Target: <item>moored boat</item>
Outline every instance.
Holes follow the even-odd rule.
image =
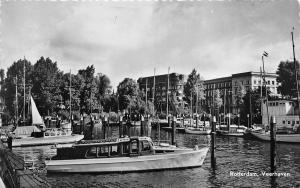
[[[72,147],[57,147],[57,155],[50,160],[46,160],[46,168],[48,172],[71,172],[76,173],[89,172],[87,173],[96,172],[121,172],[142,171],[170,169],[194,167],[197,167],[202,165],[209,149],[207,146],[199,150],[197,146],[195,149],[185,148],[181,148],[171,145],[154,145],[150,137],[126,137],[124,138],[119,138],[102,140],[82,141],[72,145]]]
[[[246,132],[247,129],[248,128],[242,125],[241,126],[235,125],[230,125],[229,127],[229,131],[227,126],[227,124],[225,128],[223,127],[225,126],[219,126],[219,129],[216,131],[218,135],[226,136],[230,136],[243,137],[245,132]]]
[[[300,144],[300,134],[276,134],[276,142],[289,143],[295,143]],[[270,132],[256,132],[252,131],[248,134],[250,134],[254,137],[260,140],[266,141],[270,141]]]
[[[73,133],[62,129],[47,129],[44,131],[38,132],[34,132],[33,136],[27,137],[15,137],[12,141],[12,146],[15,147],[38,146],[43,145],[52,145],[66,143],[73,143],[82,140],[84,137],[84,135],[72,134]]]
[[[71,127],[71,123],[64,123],[62,127],[63,128],[58,128],[46,129],[45,126],[44,122],[38,110],[32,97],[31,98],[32,126],[25,126],[17,127],[13,132],[12,146],[15,147],[36,146],[43,145],[50,145],[62,143],[69,143],[76,142],[84,138],[84,137],[85,136],[81,135],[72,134]]]
[[[185,133],[190,134],[194,134],[205,135],[209,135],[211,133],[211,129],[207,127],[186,127],[185,129]]]

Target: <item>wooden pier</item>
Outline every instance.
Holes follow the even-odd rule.
[[[22,157],[18,155],[4,145],[0,139],[0,176],[4,183],[6,187],[17,188],[40,188],[51,187],[51,185],[45,180],[40,177],[36,174],[29,170],[25,169],[25,163]]]

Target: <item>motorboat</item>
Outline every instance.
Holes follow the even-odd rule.
[[[181,147],[177,147],[173,145],[165,144],[154,144],[150,137],[124,137],[122,138],[111,138],[99,140],[82,140],[70,146],[57,147],[57,155],[45,162],[46,166],[47,172],[90,173],[128,172],[137,171],[148,171],[168,169],[186,168],[193,167],[198,167],[202,165],[206,157],[209,147],[204,147],[200,149],[196,145],[194,149]]]
[[[247,129],[248,128],[242,125],[238,126],[233,124],[229,126],[229,130],[227,125],[220,125],[217,131],[216,131],[218,135],[227,136],[232,136],[243,137],[245,132],[246,132]]]

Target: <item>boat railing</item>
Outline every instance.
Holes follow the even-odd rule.
[[[163,143],[163,144],[167,144],[171,145],[171,141],[169,140],[152,140],[153,144],[157,146]]]

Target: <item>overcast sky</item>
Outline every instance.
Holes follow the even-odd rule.
[[[153,69],[156,68],[156,74],[166,74],[169,66],[171,72],[189,74],[193,68],[197,69],[206,80],[245,71],[260,71],[262,51],[266,51],[270,54],[266,61],[266,71],[275,72],[280,61],[292,58],[291,32],[293,25],[295,29],[296,58],[300,58],[300,42],[299,5],[296,0],[260,1],[237,1],[168,2],[104,2],[73,2],[69,1],[61,2],[9,2],[3,1],[1,8],[1,68],[7,69],[15,60],[25,57],[34,64],[41,56],[48,57],[57,62],[60,69],[67,73],[71,68],[73,72],[93,64],[98,72],[108,75],[114,87],[126,77],[136,78],[153,75]]]

